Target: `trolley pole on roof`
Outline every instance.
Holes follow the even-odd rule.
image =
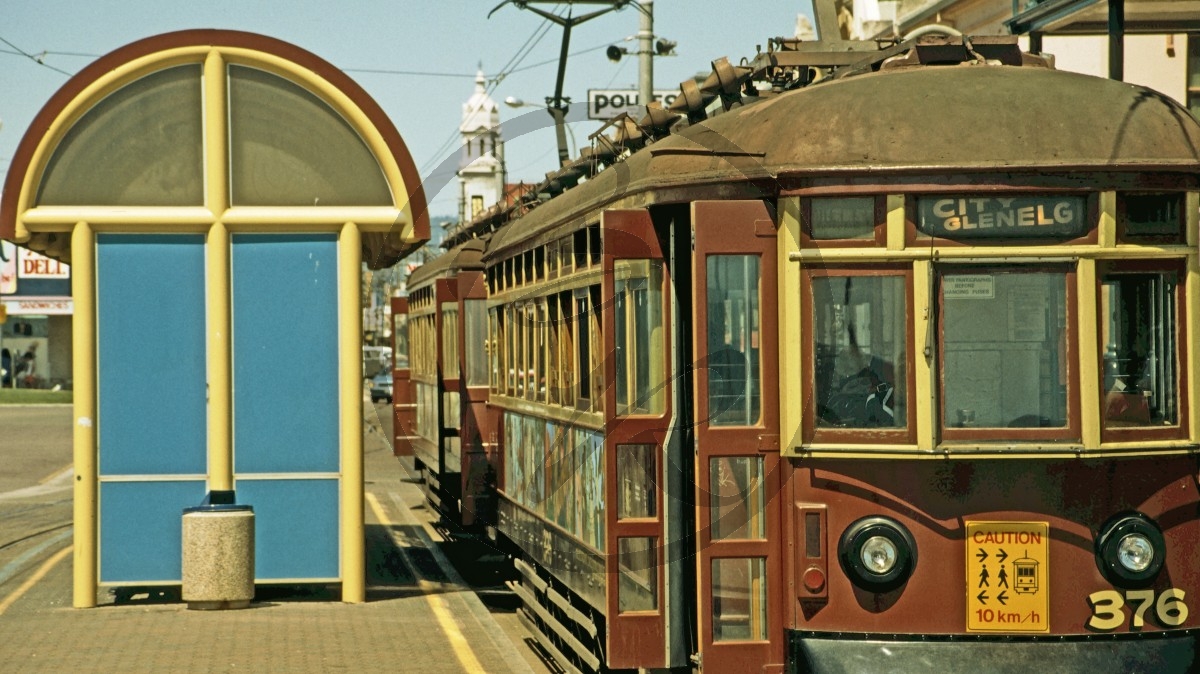
[[[591,19],[625,7],[633,0],[564,0],[568,6],[568,15],[564,17],[532,6],[535,2],[563,4],[556,0],[505,0],[489,12],[489,17],[506,4],[510,3],[521,9],[526,9],[554,23],[563,27],[563,34],[554,96],[545,98],[548,112],[554,120],[560,166],[571,160],[566,144],[565,121],[566,115],[569,109],[570,99],[562,95],[571,29],[575,26]],[[608,7],[576,17],[570,15],[571,7],[575,4],[588,4],[609,5]],[[647,5],[652,0],[646,0]]]

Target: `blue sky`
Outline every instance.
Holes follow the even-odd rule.
[[[456,190],[433,174],[446,158],[457,157],[457,131],[462,104],[471,93],[479,66],[490,79],[508,68],[511,72],[494,84],[493,97],[499,103],[509,96],[541,103],[553,90],[562,31],[531,12],[507,4],[488,19],[487,15],[501,0],[402,0],[386,4],[362,0],[275,2],[217,0],[183,3],[142,0],[15,0],[7,2],[0,30],[0,172],[7,172],[17,145],[37,111],[68,78],[98,56],[142,38],[161,33],[192,28],[226,28],[261,33],[296,44],[344,69],[378,101],[403,136],[429,189],[431,215],[450,215],[457,211]],[[655,35],[678,42],[676,57],[655,58],[655,89],[673,89],[723,55],[735,63],[772,37],[793,35],[797,13],[811,14],[811,0],[658,0],[654,3]],[[604,54],[607,45],[636,46],[623,40],[638,31],[638,10],[628,7],[573,27],[564,94],[573,100],[571,116],[586,117],[587,89],[636,88],[638,72],[636,56],[613,63]],[[501,121],[531,115],[506,128],[509,180],[539,180],[558,163],[548,114],[532,108],[515,109],[501,106]],[[581,121],[573,124],[574,135],[581,143],[600,123]],[[583,3],[575,8],[576,16],[597,8]],[[537,7],[552,10],[556,5],[538,3]]]

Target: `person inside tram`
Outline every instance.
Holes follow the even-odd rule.
[[[1107,392],[1105,404],[1105,417],[1107,421],[1137,425],[1149,424],[1151,415],[1149,401],[1142,388],[1142,382],[1146,359],[1141,355],[1134,353],[1127,360],[1124,376],[1119,376],[1115,379],[1111,390]]]

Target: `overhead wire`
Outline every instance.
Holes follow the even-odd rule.
[[[531,34],[509,59],[496,75],[490,78],[486,90],[489,94],[495,91],[500,82],[510,74],[515,67],[519,65],[547,34],[552,25],[549,20],[543,19],[541,23],[536,26]],[[456,125],[447,137],[421,168],[421,173],[425,174],[432,168],[442,162],[443,155],[453,147],[458,139],[459,131]],[[560,5],[556,5],[553,11],[557,12]]]
[[[44,62],[41,57],[51,52],[41,52],[42,56],[37,55],[27,52],[6,39],[0,36],[0,41],[14,50],[16,54],[27,58],[40,65],[67,76],[70,77],[74,74]]]

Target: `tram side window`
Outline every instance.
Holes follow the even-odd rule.
[[[617,502],[619,519],[652,518],[656,516],[657,509],[656,486],[657,477],[656,444],[623,444],[617,446]]]
[[[490,332],[489,355],[491,366],[491,392],[498,394],[503,393],[505,366],[505,350],[504,307],[498,306],[490,309]]]
[[[1069,361],[1067,272],[1006,270],[997,272],[964,269],[941,277],[942,315],[943,417],[945,426],[953,428],[1065,428],[1068,423],[1068,381]]]
[[[1122,272],[1110,271],[1102,277],[1100,289],[1105,401],[1104,421],[1107,428],[1162,426],[1177,426],[1180,418],[1178,330],[1176,304],[1178,276],[1175,272]]]
[[[538,387],[536,368],[536,306],[531,302],[523,306],[523,313],[525,328],[523,334],[523,361],[521,373],[523,381],[524,397],[529,400],[535,400]]]
[[[760,261],[756,255],[712,255],[707,258],[707,362],[700,365],[708,370],[708,423],[715,426],[746,426],[758,423],[761,415],[760,334]]]
[[[1130,239],[1145,239],[1179,241],[1183,239],[1184,221],[1181,215],[1183,211],[1183,198],[1181,194],[1150,193],[1152,194],[1123,194],[1120,199],[1119,210],[1123,236]]]
[[[397,369],[407,369],[409,366],[409,349],[408,314],[398,314],[393,317],[394,353],[394,363],[393,367]]]
[[[559,340],[560,322],[559,301],[557,295],[552,295],[546,299],[545,307],[547,312],[546,325],[547,336],[546,355],[547,362],[544,376],[546,381],[547,397],[547,402],[552,405],[561,405],[560,384],[561,371],[560,366],[560,345]]]
[[[575,344],[575,319],[572,313],[573,296],[570,291],[559,293],[560,323],[559,337],[560,353],[560,404],[567,407],[573,407],[575,403],[575,397],[576,367],[574,358]]]
[[[536,389],[535,396],[537,401],[545,403],[547,399],[547,385],[546,348],[548,332],[546,298],[539,298],[536,303],[536,314],[535,333],[536,337],[535,382]]]
[[[590,320],[590,314],[586,292],[581,295],[577,293],[574,297],[575,310],[574,315],[576,350],[577,377],[578,385],[576,393],[581,409],[589,409],[589,404],[591,383],[589,326]]]
[[[822,240],[838,239],[843,240],[871,240],[875,237],[876,218],[874,197],[849,197],[845,198],[815,198],[810,200],[809,232],[813,239]]]
[[[765,558],[756,557],[746,558],[721,558],[712,560],[712,617],[713,641],[759,641],[767,639],[767,583]]]
[[[814,383],[816,407],[815,424],[817,428],[898,429],[907,427],[907,341],[908,315],[905,278],[901,276],[830,275],[812,278],[814,347]]]
[[[615,391],[617,403],[617,414],[661,414],[664,410],[664,390],[662,316],[662,262],[646,261],[617,261],[615,270],[617,278],[614,282],[614,326],[616,373]]]
[[[517,370],[519,366],[517,357],[519,352],[516,347],[520,340],[520,325],[516,319],[519,315],[516,311],[516,307],[512,304],[504,306],[504,319],[503,324],[506,328],[506,338],[503,345],[504,351],[504,370],[506,378],[504,389],[507,396],[517,396]]]
[[[468,386],[484,386],[488,384],[488,368],[486,347],[488,324],[488,317],[486,307],[486,299],[464,300],[465,318],[465,355],[467,371],[466,376]]]
[[[604,409],[604,347],[602,325],[602,313],[599,309],[601,304],[600,285],[589,286],[589,294],[592,307],[590,325],[590,343],[591,391],[592,411],[602,413]]]
[[[622,537],[617,539],[618,547],[618,567],[620,571],[618,590],[619,611],[622,613],[640,611],[654,611],[658,609],[658,591],[657,570],[658,566],[657,539],[652,537],[642,537],[630,538]]]
[[[457,379],[460,375],[458,340],[458,307],[451,305],[443,305],[442,314],[442,340],[443,376],[448,379]]]

